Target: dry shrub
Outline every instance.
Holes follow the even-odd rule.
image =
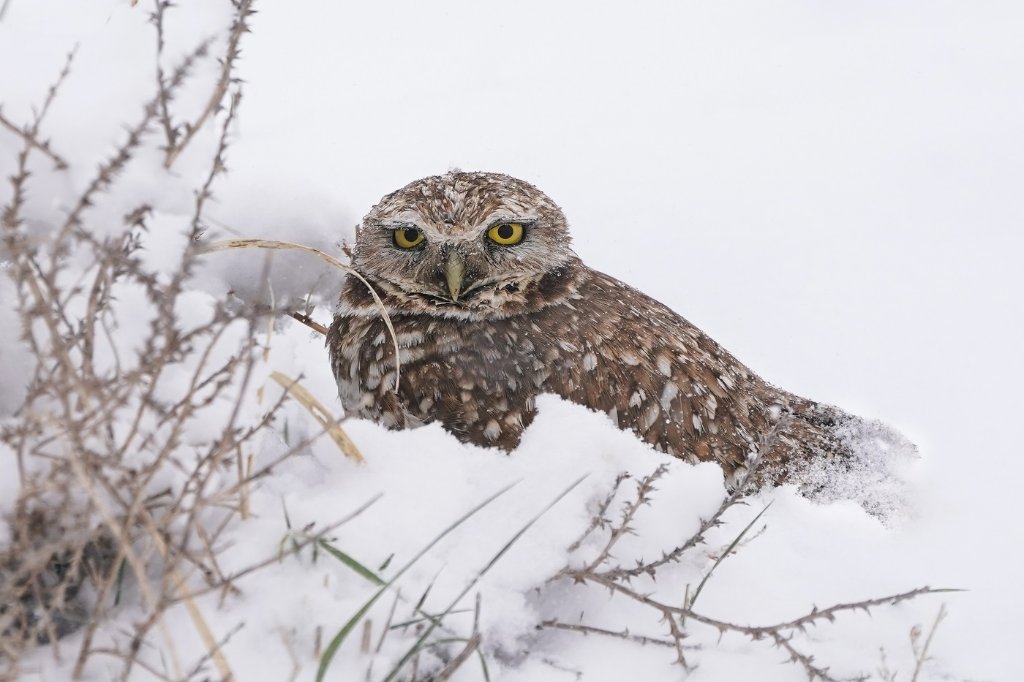
[[[205,662],[181,660],[163,620],[169,608],[185,606],[221,678],[231,673],[194,599],[199,592],[231,589],[234,576],[223,574],[217,561],[221,535],[235,519],[246,516],[248,483],[270,469],[251,470],[250,454],[257,437],[269,425],[280,403],[259,406],[252,376],[260,357],[259,312],[229,299],[217,300],[188,287],[200,254],[199,239],[204,230],[203,209],[224,169],[231,129],[242,95],[233,71],[252,2],[234,3],[234,20],[220,40],[203,40],[167,74],[158,68],[156,93],[115,151],[102,162],[80,196],[60,198],[69,208],[62,220],[30,211],[29,192],[47,181],[36,168],[36,158],[48,158],[60,173],[69,165],[43,134],[47,113],[65,79],[73,76],[73,55],[28,124],[20,125],[0,113],[1,133],[17,135],[22,142],[2,214],[2,264],[20,332],[29,382],[12,413],[0,423],[0,467],[17,481],[17,499],[3,507],[6,534],[0,532],[0,679],[18,677],[24,654],[39,643],[48,643],[63,661],[62,637],[79,632],[73,675],[80,676],[88,659],[101,654],[122,659],[122,679],[136,666],[152,667],[139,652],[154,636],[168,656],[167,669],[153,673],[185,680]],[[150,266],[143,251],[153,243],[151,206],[138,204],[113,227],[105,217],[91,222],[125,170],[142,151],[160,144],[153,132],[162,130],[164,165],[169,169],[206,125],[220,132],[205,176],[194,190],[194,214],[179,224],[181,248],[175,268]],[[216,44],[224,44],[219,77],[198,120],[176,121],[173,99],[199,62],[211,58]],[[99,637],[110,611],[129,593],[138,616],[128,636]],[[163,17],[171,3],[160,1],[152,17],[160,50],[164,46]]]

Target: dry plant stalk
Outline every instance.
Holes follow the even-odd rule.
[[[68,166],[67,162],[59,155],[52,148],[49,140],[38,140],[37,135],[38,131],[34,131],[30,128],[21,129],[10,121],[0,110],[0,125],[21,138],[29,145],[40,151],[51,159],[54,163],[57,170],[65,170]]]
[[[206,246],[207,251],[212,252],[224,250],[253,248],[275,250],[296,250],[312,254],[334,267],[357,278],[367,288],[379,310],[391,337],[395,361],[395,385],[394,389],[397,393],[400,383],[401,365],[399,341],[390,317],[379,295],[370,283],[355,269],[341,262],[329,254],[313,247],[286,241],[249,238],[237,238],[212,243]],[[300,315],[299,321],[306,323]]]
[[[917,682],[922,671],[925,663],[930,658],[928,654],[931,647],[934,636],[941,624],[947,615],[945,604],[941,604],[936,616],[923,643],[920,643],[921,631],[920,627],[916,626],[912,629],[910,634],[911,646],[915,659],[915,667],[911,677],[911,682]]]
[[[206,105],[195,122],[176,127],[171,121],[169,106],[172,96],[164,81],[160,60],[164,45],[163,15],[166,10],[174,6],[169,0],[155,0],[155,10],[151,18],[157,30],[157,79],[160,92],[158,97],[161,123],[166,138],[164,167],[169,169],[189,145],[208,120],[218,112],[231,84],[240,82],[233,71],[240,54],[240,43],[242,35],[250,31],[248,20],[255,12],[252,0],[238,0],[234,3],[236,12],[227,36],[227,43],[224,57],[220,59],[221,67],[217,81],[211,92]]]
[[[811,681],[838,682],[829,672],[829,668],[818,664],[813,656],[797,648],[793,641],[797,634],[805,632],[808,627],[835,620],[840,615],[886,605],[893,605],[925,595],[956,590],[922,587],[904,592],[850,603],[837,604],[821,609],[814,607],[807,613],[788,621],[763,625],[749,625],[712,618],[694,609],[695,598],[699,591],[688,591],[681,604],[663,601],[633,588],[631,581],[645,575],[656,580],[658,572],[669,564],[678,562],[688,551],[706,542],[706,535],[713,528],[723,525],[723,516],[738,503],[758,479],[763,460],[759,454],[770,451],[774,440],[786,424],[783,418],[763,440],[745,474],[708,519],[702,520],[696,532],[656,560],[647,561],[639,560],[629,568],[613,560],[613,550],[622,537],[633,532],[633,521],[641,508],[652,505],[656,482],[667,473],[668,467],[662,463],[654,472],[638,481],[634,496],[623,503],[620,522],[615,523],[605,516],[626,475],[619,475],[584,535],[570,546],[570,552],[578,549],[586,537],[599,530],[607,534],[606,541],[594,558],[579,567],[567,566],[547,582],[567,580],[576,585],[596,584],[613,594],[648,607],[658,614],[668,629],[667,637],[652,637],[631,632],[626,628],[617,630],[565,619],[553,618],[541,622],[538,629],[554,629],[616,638],[643,644],[672,647],[676,655],[676,662],[689,672],[692,668],[686,657],[687,641],[694,623],[717,630],[720,635],[731,631],[757,641],[767,641],[786,652],[789,662],[800,665]],[[727,555],[736,550],[742,537],[752,526],[752,521],[724,551],[702,580],[701,586],[712,576],[714,568]],[[919,669],[925,659],[935,628],[943,615],[941,611],[931,633],[923,645],[914,644]]]
[[[196,600],[207,594],[236,592],[239,579],[279,559],[278,555],[228,574],[220,566],[225,531],[246,511],[248,487],[277,463],[326,433],[338,434],[330,424],[260,468],[242,465],[257,439],[269,428],[286,396],[262,409],[255,419],[250,381],[261,354],[259,311],[234,309],[233,301],[211,301],[205,317],[181,318],[191,274],[199,258],[204,208],[225,168],[232,124],[241,101],[241,89],[234,88],[226,111],[219,106],[236,79],[233,70],[252,1],[241,1],[228,37],[229,55],[202,117],[173,143],[171,162],[188,145],[203,122],[219,122],[219,135],[206,176],[196,189],[194,214],[181,225],[188,238],[170,275],[155,272],[143,258],[152,207],[142,204],[129,211],[120,226],[90,224],[92,212],[117,185],[157,123],[172,120],[174,96],[189,80],[194,65],[207,56],[211,40],[203,40],[166,75],[159,71],[156,94],[78,196],[65,197],[68,216],[29,240],[25,224],[46,225],[46,219],[28,212],[26,197],[33,183],[46,182],[47,174],[28,172],[34,154],[61,166],[73,161],[58,154],[42,133],[48,110],[71,71],[72,55],[27,126],[0,118],[0,134],[21,138],[0,217],[5,278],[9,277],[16,300],[9,302],[20,318],[22,339],[32,367],[21,406],[0,425],[0,464],[17,479],[20,493],[2,522],[11,530],[0,550],[0,680],[19,678],[25,653],[47,643],[78,679],[87,673],[87,663],[99,656],[120,661],[119,679],[127,680],[138,667],[160,678],[189,679],[202,677],[209,662],[222,680],[233,677],[223,646],[232,633],[216,633]],[[207,649],[197,662],[186,660],[165,622],[167,611],[184,607]],[[141,291],[147,305],[140,338],[126,338],[120,328],[126,323],[125,292]],[[130,599],[135,613],[127,632],[113,631],[106,618],[119,602]],[[67,658],[65,635],[80,632],[78,650]],[[323,537],[318,534],[296,545],[297,550]],[[171,5],[158,2],[160,13]]]
[[[295,379],[292,379],[280,372],[274,371],[271,376],[289,395],[301,404],[320,425],[324,428],[343,454],[359,463],[366,462],[355,443],[348,436],[341,427],[338,419],[334,418],[323,404]]]

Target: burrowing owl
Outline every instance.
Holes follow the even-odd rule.
[[[398,430],[438,421],[461,441],[512,451],[535,416],[535,396],[548,392],[606,414],[619,428],[631,430],[657,450],[693,461],[716,461],[733,477],[773,433],[767,456],[774,480],[783,479],[811,460],[849,458],[849,427],[866,423],[835,408],[794,396],[765,382],[692,324],[665,306],[624,283],[587,267],[572,251],[566,219],[559,207],[535,186],[504,174],[453,172],[416,181],[388,195],[372,208],[358,229],[352,263],[379,294],[393,322],[401,352],[401,380],[395,392],[395,361],[391,336],[365,284],[350,275],[343,285],[337,313],[326,339],[344,410]]]

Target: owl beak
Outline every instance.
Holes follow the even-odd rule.
[[[462,289],[465,270],[465,262],[463,256],[456,251],[452,251],[449,255],[445,265],[445,275],[447,286],[453,301],[457,301]]]

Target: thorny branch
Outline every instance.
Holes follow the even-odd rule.
[[[39,148],[38,139],[40,128],[61,86],[68,76],[76,51],[74,49],[68,54],[63,67],[54,83],[50,87],[42,105],[36,113],[33,121],[24,132],[23,139],[25,143],[17,158],[16,172],[10,178],[13,191],[11,201],[4,209],[0,216],[3,226],[7,229],[4,238],[9,248],[13,248],[17,236],[13,233],[21,224],[20,214],[25,200],[25,185],[29,176],[28,160],[32,150]]]
[[[156,30],[156,74],[158,90],[159,118],[165,137],[165,153],[173,148],[177,140],[178,132],[171,120],[170,106],[172,95],[168,90],[163,70],[162,61],[165,44],[164,23],[165,12],[172,6],[171,0],[155,0],[155,10],[149,17]]]
[[[612,526],[606,544],[591,563],[583,572],[587,573],[596,570],[598,566],[610,559],[612,550],[617,542],[624,536],[632,532],[631,524],[637,512],[642,507],[650,504],[652,495],[655,490],[654,483],[666,473],[668,469],[667,464],[660,464],[653,473],[644,478],[638,483],[635,499],[625,504],[623,509],[621,523],[617,526]]]
[[[19,136],[23,144],[9,182],[13,192],[1,212],[6,276],[11,278],[24,342],[33,360],[21,408],[0,427],[0,441],[11,454],[21,489],[8,523],[11,540],[0,546],[0,680],[18,677],[21,654],[36,643],[50,642],[56,655],[60,639],[77,630],[82,632],[72,674],[80,678],[89,659],[101,653],[123,661],[120,679],[128,679],[136,665],[162,678],[185,679],[211,662],[223,679],[233,675],[221,648],[231,633],[216,635],[195,600],[207,591],[236,591],[238,580],[270,562],[231,572],[222,571],[217,556],[224,546],[223,534],[243,511],[251,482],[284,456],[258,469],[226,466],[252,449],[252,440],[270,426],[284,399],[284,393],[252,420],[252,391],[246,390],[260,351],[255,310],[231,313],[228,302],[215,303],[203,322],[185,322],[179,315],[191,272],[201,253],[192,239],[183,247],[178,270],[170,279],[149,269],[139,252],[148,244],[149,205],[140,205],[125,216],[123,225],[93,225],[88,210],[118,188],[120,174],[145,145],[155,118],[170,135],[173,98],[208,52],[211,38],[194,47],[169,74],[157,71],[157,92],[112,155],[104,161],[46,238],[27,239],[22,229],[27,219],[41,225],[46,219],[26,213],[30,155],[45,155],[61,169],[74,160],[59,156],[40,134],[46,115],[72,69],[73,51],[30,124],[22,128],[0,114],[0,126]],[[212,119],[235,77],[239,39],[253,3],[236,2],[236,19],[228,36],[228,56],[202,118],[169,145],[168,154],[179,155],[203,123]],[[230,128],[240,104],[240,90],[233,92],[206,177],[196,189],[194,214],[183,231],[197,236],[216,181],[224,173]],[[126,344],[117,331],[127,315],[120,302],[126,287],[146,292],[153,313],[138,344]],[[98,637],[129,580],[140,597],[143,614],[127,637]],[[170,608],[184,608],[208,651],[197,661],[184,661],[164,620]],[[157,2],[158,54],[163,52],[163,13],[171,3]],[[146,660],[155,654],[164,658],[157,666]],[[220,421],[221,431],[205,428]],[[223,472],[237,470],[237,481]]]
[[[630,475],[626,473],[620,473],[616,478],[611,488],[593,516],[590,524],[586,530],[566,550],[571,553],[575,552],[590,535],[599,528],[607,528],[611,523],[606,517],[607,510],[616,496],[621,485]]]
[[[761,442],[744,475],[711,516],[701,522],[696,532],[659,559],[651,562],[638,561],[635,567],[629,569],[614,564],[612,551],[620,539],[632,531],[632,524],[640,508],[651,504],[657,480],[668,470],[664,464],[638,482],[634,496],[623,504],[621,521],[614,525],[605,516],[625,477],[618,477],[587,530],[570,548],[578,549],[586,537],[599,529],[607,532],[605,543],[592,559],[579,568],[565,567],[548,582],[564,579],[575,585],[596,584],[614,594],[654,610],[668,629],[668,638],[653,637],[623,629],[615,630],[584,623],[573,623],[557,618],[549,618],[538,625],[538,629],[554,629],[612,637],[644,644],[672,647],[676,650],[676,662],[689,671],[689,664],[684,654],[689,645],[685,644],[694,623],[711,628],[722,634],[730,632],[742,635],[756,641],[766,640],[786,652],[789,662],[799,665],[811,680],[837,682],[827,667],[817,664],[814,656],[798,649],[792,640],[812,626],[835,621],[840,614],[893,605],[922,596],[951,590],[923,587],[895,594],[853,602],[835,604],[823,609],[815,607],[803,615],[787,621],[763,625],[749,625],[716,619],[693,609],[696,592],[687,594],[681,603],[671,603],[633,588],[630,583],[643,575],[655,579],[659,570],[679,561],[686,552],[704,543],[710,530],[723,525],[723,519],[727,511],[741,502],[743,496],[757,476],[764,459],[761,455],[770,451],[778,435],[786,427],[787,417],[777,422]],[[738,537],[728,548],[736,548]],[[750,528],[749,523],[740,536]]]
[[[184,133],[178,137],[178,130],[171,125],[169,115],[164,120],[165,133],[167,137],[167,148],[164,165],[169,169],[210,117],[218,111],[231,83],[237,80],[234,71],[236,63],[241,54],[240,43],[242,35],[250,31],[248,21],[255,12],[252,8],[253,0],[239,0],[236,4],[236,12],[229,33],[225,55],[221,61],[221,71],[206,106],[195,122],[184,126]],[[155,20],[160,36],[159,48],[162,52],[162,9],[158,9]],[[162,3],[158,0],[157,4],[159,8]]]
[[[689,550],[705,542],[706,535],[713,529],[722,525],[722,518],[729,509],[740,502],[750,489],[760,472],[766,460],[765,456],[773,447],[778,436],[790,422],[791,417],[785,416],[774,424],[772,428],[761,440],[756,454],[749,464],[745,473],[711,516],[701,520],[697,531],[678,546],[662,554],[659,559],[648,562],[637,562],[637,565],[629,569],[619,566],[608,569],[604,574],[607,578],[628,580],[643,575],[653,576],[658,569],[667,564],[677,562]]]
[[[51,159],[54,163],[57,170],[65,170],[68,166],[67,162],[58,154],[52,148],[49,140],[39,140],[30,129],[23,129],[18,127],[5,116],[0,109],[0,125],[22,138],[25,143],[40,151]]]
[[[189,76],[196,62],[207,55],[211,39],[202,41],[178,66],[167,84],[161,84],[158,94],[145,106],[143,115],[139,122],[128,131],[128,137],[111,158],[104,162],[76,203],[54,241],[58,248],[54,250],[51,260],[51,273],[56,266],[56,259],[60,253],[59,247],[63,247],[70,232],[81,227],[83,213],[92,205],[96,195],[110,188],[118,174],[125,166],[142,143],[143,138],[157,112],[158,105],[162,98],[178,89]],[[92,239],[88,232],[80,232],[77,236],[88,241]]]
[[[242,95],[240,87],[232,94],[227,115],[224,120],[212,166],[203,186],[197,191],[193,218],[191,224],[191,241],[195,242],[201,237],[202,231],[201,221],[203,209],[207,200],[212,198],[211,186],[218,176],[227,172],[225,154],[228,144],[228,134],[230,127],[236,116]]]
[[[555,629],[576,632],[586,635],[591,634],[603,635],[634,642],[643,645],[651,644],[671,648],[675,646],[674,642],[670,640],[634,634],[627,629],[619,630],[612,630],[589,625],[568,623],[550,619],[544,621],[539,625],[543,629]]]

